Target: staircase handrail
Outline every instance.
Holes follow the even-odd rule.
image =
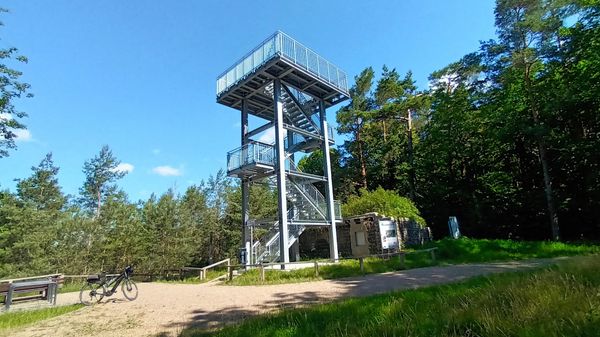
[[[306,179],[304,179],[297,177],[293,179],[300,180],[305,180],[306,183],[301,185],[306,187],[305,192],[309,193],[308,197],[310,201],[314,204],[314,206],[320,209],[320,213],[326,213],[327,211],[326,209],[322,209],[320,205],[324,204],[326,207],[326,200],[322,193],[309,181]],[[302,172],[296,165],[292,160],[289,160],[290,166],[290,170],[302,173]]]

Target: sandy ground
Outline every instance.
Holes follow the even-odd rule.
[[[368,295],[396,290],[409,289],[432,285],[459,281],[474,276],[492,273],[505,272],[537,267],[548,264],[552,260],[531,260],[527,261],[483,264],[458,265],[443,267],[432,267],[343,279],[291,284],[260,286],[227,286],[215,284],[188,285],[184,284],[138,283],[139,295],[135,301],[130,302],[125,299],[122,293],[118,293],[96,305],[38,323],[34,326],[0,333],[2,335],[19,337],[48,336],[88,336],[92,337],[115,336],[175,336],[184,329],[190,327],[197,327],[209,329],[240,321],[247,317],[284,308],[327,302],[342,298]],[[59,294],[58,305],[78,302],[78,293]]]

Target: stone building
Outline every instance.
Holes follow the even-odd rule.
[[[427,227],[423,228],[416,222],[405,218],[397,220],[374,213],[368,213],[358,216],[344,218],[343,223],[338,223],[337,230],[338,249],[340,257],[355,257],[396,252],[407,246],[421,244],[432,239],[431,230]],[[327,232],[315,228],[307,231],[300,237],[300,255],[305,258],[327,257],[328,241]]]

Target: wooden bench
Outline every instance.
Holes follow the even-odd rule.
[[[40,277],[34,278],[14,280],[0,283],[0,296],[4,296],[4,304],[5,310],[8,310],[13,303],[18,302],[34,300],[45,300],[51,305],[55,305],[59,286],[64,282],[64,278],[60,275],[54,275],[40,279]],[[25,296],[16,296],[20,294],[30,294]]]

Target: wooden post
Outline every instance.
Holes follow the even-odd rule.
[[[260,271],[260,278],[261,282],[264,282],[265,280],[265,270],[263,264],[261,263],[259,267]]]
[[[319,277],[319,270],[318,261],[314,261],[315,275],[315,277]]]
[[[231,265],[230,261],[227,261],[228,275],[228,279],[230,282],[233,278],[233,269]]]
[[[404,268],[405,266],[405,255],[404,253],[400,253],[399,258],[400,256],[400,264],[401,268]]]
[[[364,275],[364,257],[359,257],[360,270],[362,274],[363,273]]]
[[[435,252],[435,248],[432,248],[431,251],[431,257],[433,262],[437,261],[436,260]]]

